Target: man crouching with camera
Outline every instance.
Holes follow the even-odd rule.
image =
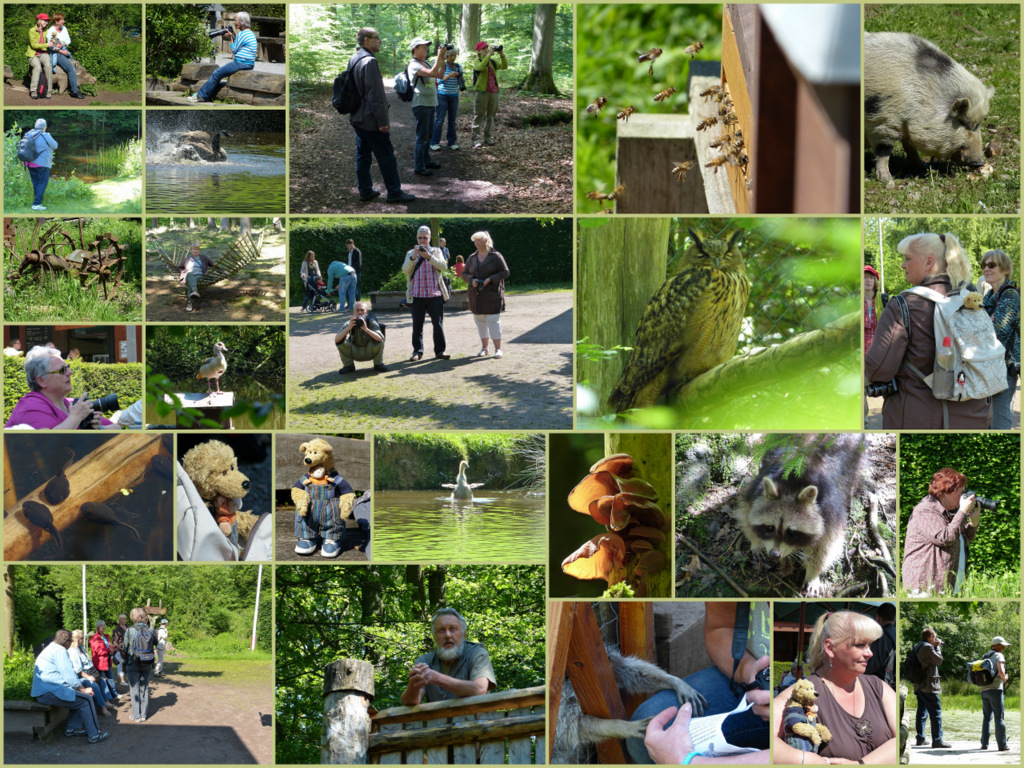
[[[369,302],[359,301],[355,303],[354,312],[347,324],[335,337],[335,342],[343,367],[338,371],[341,375],[355,373],[354,361],[374,361],[374,370],[385,372],[389,369],[383,364],[384,336],[378,321],[369,313]]]

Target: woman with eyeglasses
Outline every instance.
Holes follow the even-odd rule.
[[[993,396],[993,409],[991,429],[1013,429],[1013,419],[1011,408],[1020,371],[1020,290],[1012,281],[1013,263],[1007,254],[1000,250],[990,250],[982,256],[982,269],[985,280],[992,289],[984,295],[983,306],[992,319],[997,338],[1006,349],[1007,389]]]
[[[88,418],[91,428],[119,428],[114,423],[102,417],[85,394],[76,399],[68,397],[72,388],[72,371],[57,349],[44,346],[35,346],[25,356],[24,369],[28,386],[30,391],[20,399],[13,410],[4,428],[39,429],[80,429]]]

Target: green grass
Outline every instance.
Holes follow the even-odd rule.
[[[32,275],[21,279],[13,293],[6,294],[4,302],[4,322],[31,322],[43,317],[52,322],[88,321],[93,322],[142,322],[142,293],[138,282],[125,281],[112,301],[104,301],[102,289],[98,283],[85,289],[81,288],[77,279],[67,275],[57,277],[49,274],[43,277]]]
[[[901,145],[897,145],[890,160],[890,169],[896,184],[895,189],[888,189],[874,177],[874,160],[870,150],[865,150],[865,212],[889,213],[936,212],[959,214],[1018,213],[1021,177],[1019,96],[1020,88],[1020,10],[1018,5],[872,5],[865,8],[865,31],[910,32],[931,41],[975,75],[985,84],[995,88],[987,119],[982,122],[982,140],[986,143],[995,138],[1002,147],[1002,153],[992,159],[994,173],[986,179],[961,168],[936,164],[925,176],[912,175],[906,164],[906,156]]]
[[[1020,598],[1020,574],[1018,570],[994,575],[971,572],[966,575],[960,591],[956,598]],[[909,598],[906,591],[901,585],[900,592],[900,597],[904,599]]]
[[[528,283],[524,284],[518,284],[514,286],[506,285],[506,295],[523,295],[572,291],[573,287],[571,283],[551,283],[547,284]]]
[[[192,660],[227,662],[225,666],[225,674],[229,673],[229,668],[232,662],[242,666],[251,661],[272,661],[273,657],[269,650],[258,649],[250,652],[248,639],[243,640],[225,633],[216,637],[210,637],[199,639],[183,640],[175,644],[175,655],[185,656]]]

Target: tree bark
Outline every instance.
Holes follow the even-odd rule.
[[[326,667],[324,692],[323,729],[321,740],[321,764],[339,764],[346,765],[367,763],[367,755],[371,724],[368,708],[375,692],[373,665],[365,661],[354,659],[342,659]]]
[[[3,570],[5,619],[3,643],[5,655],[9,655],[13,652],[14,630],[15,619],[13,595],[13,582],[11,573],[8,565],[4,565]]]
[[[280,232],[284,231],[284,226],[282,218],[273,218],[273,225],[276,232]]]
[[[252,218],[240,218],[240,233],[244,234],[245,233],[251,232],[252,226]]]
[[[463,4],[459,36],[459,50],[465,54],[473,51],[475,44],[479,41],[480,35],[481,5],[477,4]]]
[[[520,86],[528,91],[546,94],[560,95],[553,81],[553,58],[556,4],[537,4],[535,12],[531,61],[528,73]]]
[[[196,225],[196,219],[193,217],[188,217],[187,220],[187,225],[189,229],[194,229]]]
[[[231,219],[223,216],[220,220],[220,230],[223,232],[229,232],[231,227]]]
[[[428,598],[430,606],[442,606],[444,603],[446,588],[446,567],[442,565],[434,567],[429,571],[427,576],[428,586]]]
[[[207,228],[213,230],[217,230],[217,220],[211,217],[207,219]]]
[[[150,227],[155,228],[159,226],[159,219],[157,218],[151,218],[150,221]]]
[[[579,295],[588,298],[578,303],[579,338],[607,349],[620,345],[628,346],[633,343],[639,322],[651,298],[666,279],[669,237],[671,224],[670,218],[617,218],[606,220],[593,220],[579,225]],[[593,360],[579,359],[579,381],[588,381],[590,387],[600,399],[599,415],[607,412],[607,398],[618,379],[628,358],[628,352],[622,352],[612,358]]]

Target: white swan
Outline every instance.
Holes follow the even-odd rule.
[[[472,500],[473,496],[472,489],[482,487],[485,483],[467,483],[465,471],[468,467],[468,461],[462,460],[460,463],[456,484],[444,483],[441,487],[453,490],[452,498],[462,500]]]

